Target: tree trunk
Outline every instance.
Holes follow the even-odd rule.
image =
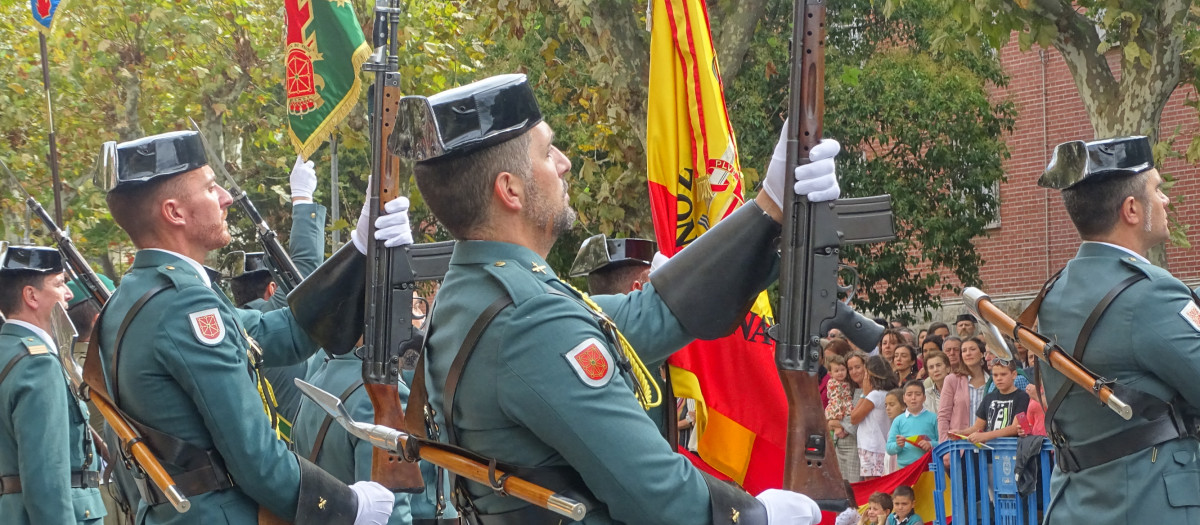
[[[727,86],[740,72],[759,21],[765,13],[766,0],[743,0],[727,2],[710,2],[708,10],[710,17],[714,43],[717,53],[723,83]],[[721,3],[725,3],[725,9],[719,8]]]

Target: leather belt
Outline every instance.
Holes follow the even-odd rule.
[[[1069,473],[1077,472],[1112,461],[1177,438],[1195,436],[1180,422],[1169,414],[1164,417],[1130,428],[1102,440],[1084,445],[1071,445],[1060,437],[1054,439],[1056,446],[1056,462],[1060,469]]]
[[[426,519],[418,519],[414,518],[412,521],[412,525],[461,525],[462,521],[458,518]]]
[[[99,472],[93,471],[73,471],[71,474],[71,488],[84,488],[99,487],[100,483],[100,476]],[[9,476],[0,476],[0,495],[22,493],[22,487],[20,476],[14,475]]]
[[[467,513],[463,517],[463,523],[469,525],[561,525],[568,522],[566,518],[560,516],[536,506],[528,505],[516,510],[494,514]]]

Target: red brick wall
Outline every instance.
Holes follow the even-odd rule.
[[[1065,212],[1058,192],[1037,187],[1036,182],[1049,160],[1054,145],[1071,140],[1091,140],[1095,138],[1073,80],[1058,51],[1033,49],[1027,52],[1020,51],[1014,39],[1000,51],[1001,61],[1010,78],[1009,86],[996,92],[996,96],[1010,98],[1016,105],[1018,113],[1014,131],[1007,139],[1012,157],[1006,164],[1008,181],[1001,185],[1000,227],[990,230],[991,236],[977,240],[976,245],[985,260],[981,273],[985,291],[997,299],[1032,295],[1048,277],[1074,255],[1080,242]],[[1193,225],[1188,240],[1200,248],[1200,200],[1195,197],[1200,189],[1200,168],[1175,158],[1160,165],[1160,170],[1174,175],[1178,182],[1170,193],[1173,199],[1184,198],[1177,206],[1178,217],[1186,224]],[[1194,87],[1184,86],[1176,90],[1163,113],[1159,138],[1168,138],[1179,126],[1181,134],[1176,147],[1179,153],[1200,129],[1196,111],[1183,105],[1183,101],[1197,96]],[[1169,269],[1178,277],[1188,283],[1200,282],[1200,255],[1197,250],[1169,247],[1167,251]],[[1115,51],[1109,55],[1110,64],[1118,68]],[[947,293],[942,296],[951,303],[957,298]],[[962,307],[947,306],[951,313]]]

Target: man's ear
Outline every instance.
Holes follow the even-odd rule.
[[[270,281],[265,290],[264,296],[262,298],[266,300],[270,299],[276,293],[277,289],[277,285],[274,281]]]
[[[26,309],[32,310],[36,310],[40,302],[37,292],[37,288],[31,285],[27,285],[22,288],[21,293],[22,301]]]
[[[186,220],[182,202],[177,198],[171,198],[163,201],[159,204],[159,214],[167,225],[186,226]]]
[[[1144,212],[1142,204],[1138,199],[1133,196],[1128,196],[1122,203],[1119,212],[1119,219],[1123,222],[1130,225],[1140,225],[1144,219]]]
[[[493,187],[493,192],[500,206],[508,210],[517,211],[523,209],[523,200],[525,197],[525,184],[521,177],[509,172],[501,172],[496,178]]]

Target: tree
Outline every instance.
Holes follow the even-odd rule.
[[[845,150],[839,167],[846,196],[892,192],[902,239],[893,244],[846,252],[864,279],[860,306],[884,314],[939,305],[929,290],[944,286],[943,273],[953,273],[962,283],[978,283],[979,260],[971,243],[997,215],[998,203],[989,189],[1002,178],[1001,162],[1007,154],[1000,137],[1012,124],[1012,105],[988,102],[987,84],[1004,82],[996,61],[967,53],[933,58],[927,24],[934,11],[928,3],[906,7],[893,18],[879,17],[870,1],[836,3],[830,6],[826,133],[841,140]],[[643,237],[651,231],[646,199],[644,168],[645,84],[649,36],[645,29],[646,3],[623,0],[499,0],[480,13],[506,58],[492,64],[488,72],[526,71],[534,79],[545,114],[577,163],[572,182],[572,201],[582,212],[583,227],[558,242],[550,258],[557,269],[568,266],[582,237],[595,232]],[[787,60],[792,1],[774,0],[744,4],[754,21],[748,23],[735,2],[707,2],[748,188],[754,187],[776,139],[786,107]],[[937,250],[921,250],[918,246],[938,246]],[[930,272],[912,272],[924,265]],[[909,51],[892,49],[903,43]]]

